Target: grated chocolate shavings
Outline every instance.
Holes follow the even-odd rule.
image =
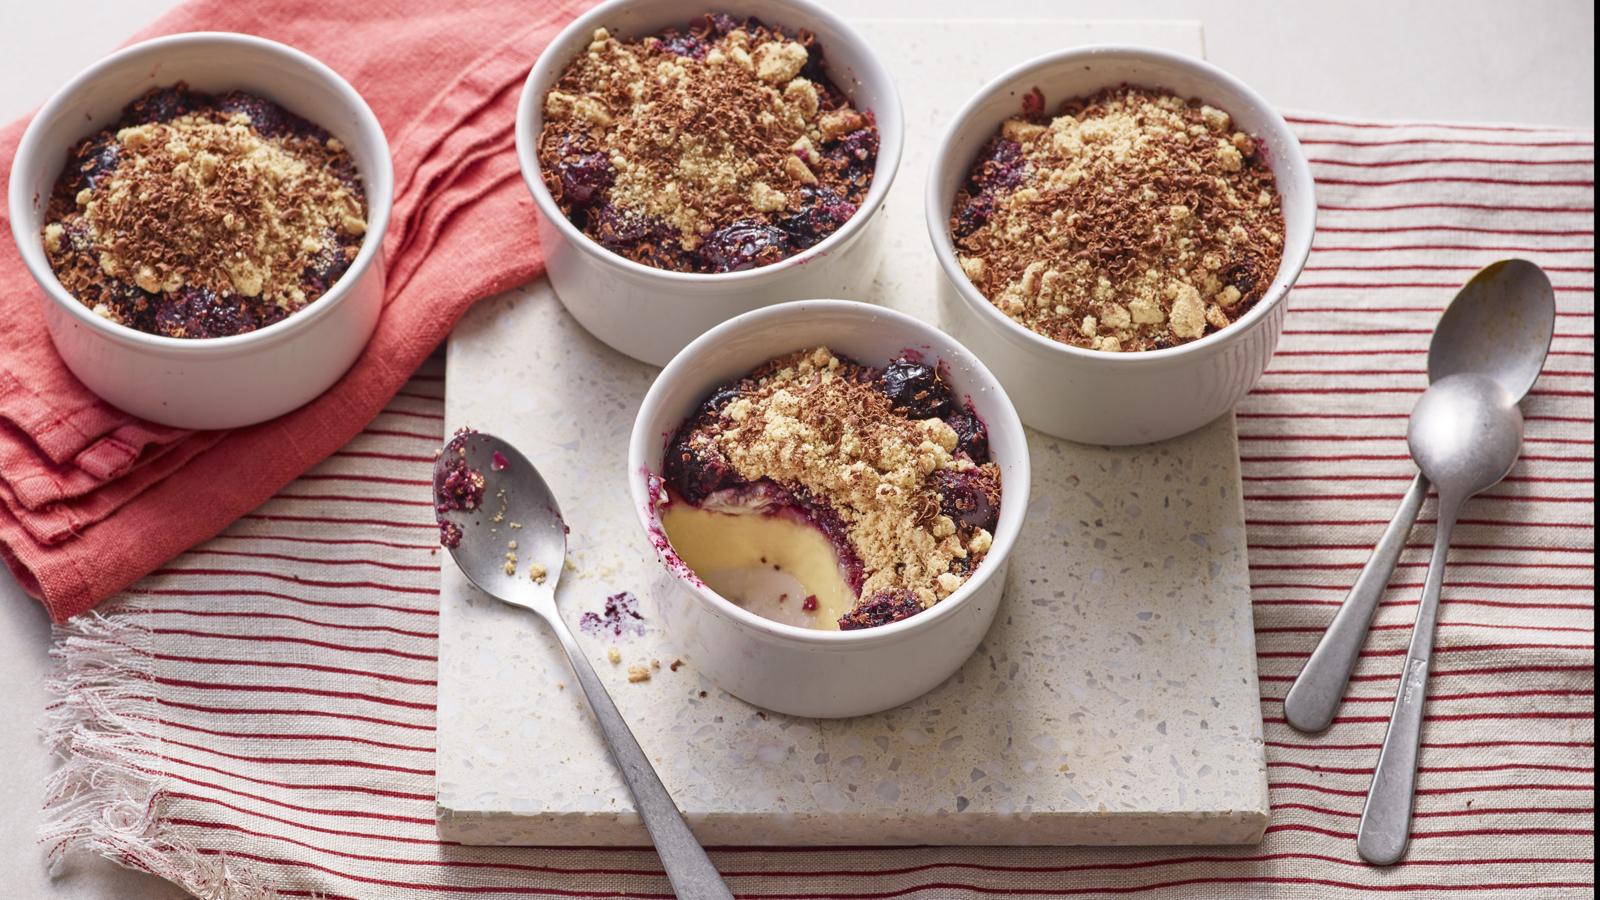
[[[43,234],[45,248],[62,286],[101,316],[141,330],[174,337],[203,338],[247,332],[279,320],[313,302],[343,274],[358,253],[366,230],[366,200],[347,148],[317,126],[260,97],[238,91],[216,97],[191,91],[181,83],[153,90],[128,106],[118,123],[75,145],[52,193]]]
[[[1060,342],[1103,351],[1157,350],[1200,338],[1232,323],[1264,296],[1278,268],[1284,240],[1284,221],[1275,182],[1255,138],[1234,129],[1227,112],[1161,91],[1126,85],[1065,102],[1054,117],[1043,115],[1044,97],[1031,94],[1022,116],[1007,120],[980,154],[955,202],[950,225],[960,264],[973,285],[999,309],[1028,328]]]
[[[820,242],[852,217],[870,186],[880,141],[871,112],[856,110],[826,76],[815,36],[718,14],[705,16],[684,30],[671,29],[639,40],[619,40],[602,27],[546,96],[539,154],[546,184],[569,218],[602,246],[643,264],[680,271],[729,272],[771,264]]]

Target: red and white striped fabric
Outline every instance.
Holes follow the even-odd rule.
[[[1370,123],[1295,117],[1319,181],[1322,216],[1315,251],[1296,291],[1274,365],[1238,412],[1274,822],[1260,847],[1156,849],[903,848],[897,849],[722,848],[712,854],[739,895],[755,897],[965,897],[970,896],[1333,897],[1375,892],[1533,897],[1590,897],[1594,874],[1594,151],[1592,134],[1528,128]],[[426,486],[442,427],[442,367],[433,361],[357,440],[214,541],[181,556],[103,611],[61,629],[57,647],[61,667],[49,733],[63,755],[46,836],[52,852],[93,851],[164,876],[205,897],[667,897],[667,886],[650,849],[482,849],[439,842],[432,822],[437,558]],[[1480,266],[1507,255],[1531,258],[1552,274],[1561,311],[1549,367],[1526,403],[1527,451],[1509,479],[1469,505],[1452,554],[1427,717],[1413,849],[1405,864],[1381,871],[1360,863],[1353,846],[1355,824],[1385,724],[1432,536],[1431,503],[1401,563],[1340,717],[1327,735],[1305,738],[1284,725],[1278,702],[1401,496],[1412,471],[1404,443],[1405,416],[1425,382],[1424,352],[1433,323],[1460,283]]]

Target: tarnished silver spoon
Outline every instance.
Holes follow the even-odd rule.
[[[732,895],[687,824],[556,607],[554,592],[565,562],[567,529],[553,493],[534,466],[510,444],[490,434],[466,432],[451,440],[436,463],[433,483],[442,532],[455,562],[471,582],[487,594],[503,602],[531,610],[545,620],[559,640],[660,857],[676,896],[695,900],[731,900]],[[508,535],[516,540],[515,550],[507,551]],[[465,497],[468,508],[454,509]]]
[[[1497,262],[1479,271],[1461,288],[1441,319],[1431,340],[1427,367],[1431,383],[1458,373],[1476,373],[1493,379],[1515,400],[1520,400],[1533,385],[1543,367],[1554,332],[1555,294],[1545,273],[1531,262],[1514,259]],[[1415,477],[1400,506],[1328,628],[1285,697],[1283,707],[1289,725],[1309,734],[1325,730],[1334,718],[1364,644],[1372,620],[1430,487],[1425,469]]]
[[[1438,521],[1433,551],[1391,718],[1358,829],[1357,849],[1362,858],[1377,865],[1391,865],[1403,857],[1409,836],[1421,727],[1443,577],[1453,528],[1465,500],[1504,479],[1520,454],[1524,423],[1515,397],[1495,379],[1475,373],[1459,373],[1442,378],[1429,387],[1412,411],[1408,429],[1408,447],[1421,470],[1438,492]]]

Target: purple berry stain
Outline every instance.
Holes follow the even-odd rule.
[[[644,618],[638,610],[638,598],[630,592],[624,591],[607,596],[602,612],[585,612],[580,619],[580,627],[586,634],[613,639],[623,637],[639,636],[645,632]]]

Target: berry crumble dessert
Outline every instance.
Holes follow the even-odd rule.
[[[599,245],[638,263],[672,271],[711,273],[740,271],[776,263],[821,242],[852,217],[870,189],[880,138],[871,111],[857,111],[824,72],[822,49],[811,34],[710,13],[683,30],[672,29],[636,40],[620,40],[601,28],[544,98],[545,123],[539,141],[539,163],[548,189],[568,219]]]
[[[724,596],[769,619],[820,629],[859,629],[894,622],[925,610],[961,587],[989,551],[1000,508],[1000,472],[989,456],[987,429],[969,405],[956,401],[937,369],[909,353],[880,368],[863,365],[820,347],[785,355],[714,391],[670,440],[662,465],[665,490],[662,524],[674,552],[704,582]]]
[[[117,123],[75,144],[51,194],[42,236],[47,256],[63,287],[98,315],[144,332],[178,338],[210,338],[244,333],[272,324],[311,304],[338,280],[358,254],[366,231],[366,198],[349,151],[326,131],[262,97],[236,90],[216,97],[179,84],[152,90],[128,105]]]
[[[1173,347],[1230,325],[1262,298],[1277,271],[1284,240],[1284,219],[1274,177],[1255,138],[1234,128],[1227,112],[1162,91],[1125,85],[1067,101],[1053,117],[1044,113],[1044,98],[1036,89],[1025,98],[1023,115],[1008,119],[981,151],[955,201],[949,225],[959,263],[974,286],[1002,312],[1033,331],[1060,342],[1101,351],[1139,351]]]

